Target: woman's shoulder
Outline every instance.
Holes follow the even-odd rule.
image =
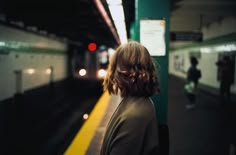
[[[152,118],[156,116],[155,108],[153,103],[151,99],[147,97],[131,97],[133,98],[129,98],[126,102],[127,106],[125,115],[132,119],[143,119],[148,121],[149,120],[154,119]]]

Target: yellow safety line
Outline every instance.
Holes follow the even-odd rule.
[[[72,142],[65,152],[64,155],[85,155],[91,141],[93,137],[98,126],[102,119],[109,101],[109,96],[108,92],[105,92],[101,97],[92,111],[87,121],[85,122],[80,130],[73,140]]]

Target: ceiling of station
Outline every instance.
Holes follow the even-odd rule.
[[[114,37],[109,28],[98,9],[93,0],[63,0],[59,1],[53,0],[41,0],[37,1],[27,0],[2,0],[0,3],[0,12],[1,16],[4,16],[5,20],[2,24],[6,24],[10,26],[15,26],[19,28],[27,29],[32,28],[37,32],[43,32],[45,35],[45,31],[48,36],[52,36],[69,40],[69,42],[77,45],[81,45],[86,44],[90,42],[95,42],[99,45],[116,46],[117,42]]]
[[[12,23],[18,23],[18,28],[21,24],[21,28],[25,29],[28,27],[36,27],[36,32],[47,32],[47,35],[50,35],[69,40],[72,43],[79,45],[85,44],[87,42],[95,42],[99,45],[103,45],[115,47],[118,44],[108,26],[102,17],[95,4],[95,0],[42,0],[37,1],[27,0],[1,0],[0,5],[0,19],[4,17],[6,21],[0,20],[3,23],[12,26]],[[189,32],[194,32],[199,31],[201,27],[208,25],[215,21],[219,21],[223,18],[229,16],[236,16],[236,0],[171,0],[170,27],[170,32],[180,31]],[[126,21],[127,32],[129,32],[131,22],[134,21],[135,12],[134,5],[135,0],[123,0],[124,9]],[[108,8],[105,0],[100,0],[106,9]]]
[[[171,32],[178,31],[193,32],[200,31],[200,29],[204,26],[208,26],[212,23],[218,21],[220,22],[223,18],[231,16],[236,16],[236,1],[234,0],[171,0],[171,7],[170,26],[170,30]]]

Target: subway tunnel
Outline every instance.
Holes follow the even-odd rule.
[[[198,1],[188,0],[149,0],[145,1],[139,0],[77,0],[57,1],[1,0],[0,5],[0,133],[1,148],[0,154],[7,155],[16,155],[20,154],[29,155],[99,155],[104,134],[107,124],[113,113],[122,100],[120,96],[110,96],[103,88],[103,82],[110,58],[118,46],[132,40],[142,43],[149,51],[153,59],[158,65],[158,75],[161,92],[152,97],[157,113],[160,149],[161,154],[168,155],[236,155],[236,30],[236,2],[232,0],[202,0]],[[190,57],[194,57],[198,60],[197,68],[202,72],[199,79],[194,107],[190,107],[186,86],[188,70],[191,65]],[[228,73],[222,65],[224,58],[228,58]],[[225,92],[226,87],[221,86],[227,82],[229,91]],[[225,76],[226,82],[222,83]]]

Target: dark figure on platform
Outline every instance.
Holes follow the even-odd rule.
[[[222,60],[220,60],[215,64],[219,67],[218,69],[219,73],[219,77],[218,77],[220,81],[220,93],[221,101],[222,103],[229,102],[230,102],[230,88],[232,83],[233,85],[233,77],[234,79],[233,70],[233,62],[231,61],[229,56],[224,56]]]
[[[197,88],[199,79],[201,78],[201,72],[198,68],[197,70],[198,60],[197,61],[196,57],[191,57],[190,60],[191,65],[188,70],[187,73],[187,81],[185,85],[185,92],[189,101],[189,102],[186,106],[187,109],[191,109],[195,107],[196,95]]]
[[[146,48],[142,45],[140,43],[131,41],[129,43],[119,46],[113,56],[109,64],[107,75],[104,81],[104,89],[107,90],[111,94],[120,95],[123,99],[112,116],[106,129],[106,130],[101,151],[101,155],[159,155],[160,148],[159,147],[158,125],[156,117],[156,113],[154,105],[150,97],[155,93],[159,93],[159,85],[156,72],[152,58]]]

